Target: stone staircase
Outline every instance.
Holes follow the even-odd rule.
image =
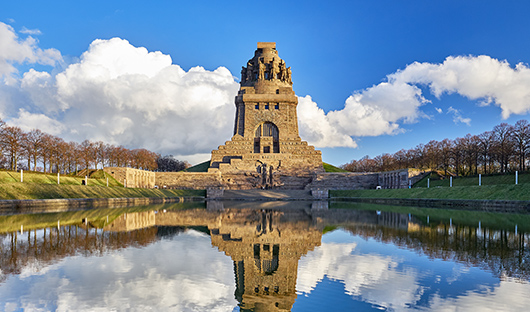
[[[313,198],[310,191],[306,190],[267,190],[253,189],[251,190],[225,190],[223,196],[223,200],[313,200]]]

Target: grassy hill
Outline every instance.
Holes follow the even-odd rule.
[[[89,172],[81,172],[80,175],[89,174],[88,185],[83,185],[84,176],[64,175],[60,175],[59,180],[61,184],[57,184],[57,174],[47,174],[27,171],[23,172],[23,182],[21,182],[20,172],[2,170],[0,173],[0,199],[44,199],[67,198],[115,198],[138,197],[168,197],[191,196],[205,196],[205,191],[201,190],[165,190],[157,189],[125,188],[110,175],[106,174],[103,170],[92,170]],[[107,188],[107,177],[109,186]]]
[[[59,183],[62,185],[82,185],[86,174],[88,177],[88,185],[97,186],[106,186],[108,177],[109,188],[111,186],[119,186],[123,187],[123,185],[113,178],[111,175],[107,174],[102,170],[91,170],[87,172],[84,170],[77,175],[59,175]],[[47,174],[39,172],[27,171],[23,171],[23,182],[26,183],[51,184],[58,184],[57,174]],[[21,182],[21,173],[13,171],[0,170],[0,184],[7,183]]]
[[[501,174],[481,175],[481,186],[496,185],[510,185],[515,184],[515,173],[509,173],[505,174]],[[431,174],[425,177],[416,183],[413,187],[427,187],[427,180],[428,178],[430,187],[450,187],[450,178],[442,176],[436,172],[432,172]],[[468,176],[464,177],[453,177],[453,186],[478,186],[479,178],[478,176]],[[530,172],[518,173],[518,183],[523,184],[530,183]]]
[[[208,169],[210,165],[210,160],[203,162],[183,170],[180,172],[208,172]]]
[[[325,171],[328,172],[348,172],[348,171],[334,166],[330,164],[326,163],[323,162],[323,166]]]

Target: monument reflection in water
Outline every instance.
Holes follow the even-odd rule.
[[[465,310],[478,307],[516,311],[530,302],[528,298],[518,295],[528,292],[529,266],[528,234],[518,231],[495,230],[479,226],[473,227],[442,223],[434,225],[406,214],[368,210],[328,209],[320,203],[288,203],[269,202],[248,208],[248,203],[231,204],[212,201],[206,209],[171,210],[164,207],[154,210],[123,214],[108,223],[105,218],[62,227],[1,234],[1,252],[0,309],[17,311],[28,307],[36,309],[60,309],[60,304],[43,303],[47,298],[24,298],[32,303],[27,306],[16,302],[18,294],[13,291],[14,278],[28,279],[36,275],[44,279],[48,268],[68,258],[102,256],[123,250],[155,248],[157,260],[173,256],[164,251],[163,237],[181,237],[190,228],[210,235],[211,244],[231,258],[235,280],[234,296],[241,311],[319,311],[318,301],[327,303],[321,310],[331,309],[332,303],[337,311],[355,308],[361,310],[405,310],[411,308],[434,310],[450,305]],[[142,310],[145,306],[115,306],[106,298],[94,298],[93,306],[85,310]],[[311,292],[318,293],[327,281],[330,290],[336,284],[344,284],[342,291],[354,299],[342,303],[341,295],[329,298],[331,291],[313,300]],[[163,295],[158,308],[180,311],[205,310],[205,305],[174,304],[165,306]],[[321,246],[323,233],[349,241],[349,246],[335,242]],[[70,278],[67,283],[77,282],[86,287],[86,281]],[[6,217],[5,222],[15,223],[17,216]],[[83,296],[78,293],[69,289],[70,297]],[[134,276],[129,284],[138,284],[138,278]],[[92,274],[98,275],[95,267],[82,270],[93,270]],[[123,300],[127,301],[128,293],[121,293]],[[495,289],[508,289],[509,295]],[[329,258],[335,259],[334,265],[329,265]],[[87,288],[79,287],[84,292],[93,292]],[[186,283],[186,277],[176,283]],[[221,311],[233,311],[225,306]],[[158,260],[153,265],[144,270],[149,272]],[[473,303],[464,302],[473,297]],[[382,265],[386,270],[378,271]],[[125,269],[117,266],[116,271]],[[510,299],[500,305],[503,299]],[[183,295],[175,292],[172,296]]]

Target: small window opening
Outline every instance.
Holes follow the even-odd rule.
[[[265,110],[266,108],[268,111],[269,107],[269,104],[266,104],[265,106]]]
[[[256,104],[255,107],[255,109],[259,109],[259,104]]]
[[[279,109],[279,104],[275,104],[275,109]]]
[[[263,149],[263,153],[270,153],[270,146],[264,146]]]

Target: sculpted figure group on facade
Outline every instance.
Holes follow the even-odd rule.
[[[291,84],[292,84],[291,75],[291,68],[286,66],[284,61],[277,62],[273,59],[270,63],[266,64],[262,58],[257,59],[257,64],[253,64],[253,60],[247,61],[247,67],[242,66],[241,75],[241,83],[245,84],[243,83],[259,80],[277,80]]]

